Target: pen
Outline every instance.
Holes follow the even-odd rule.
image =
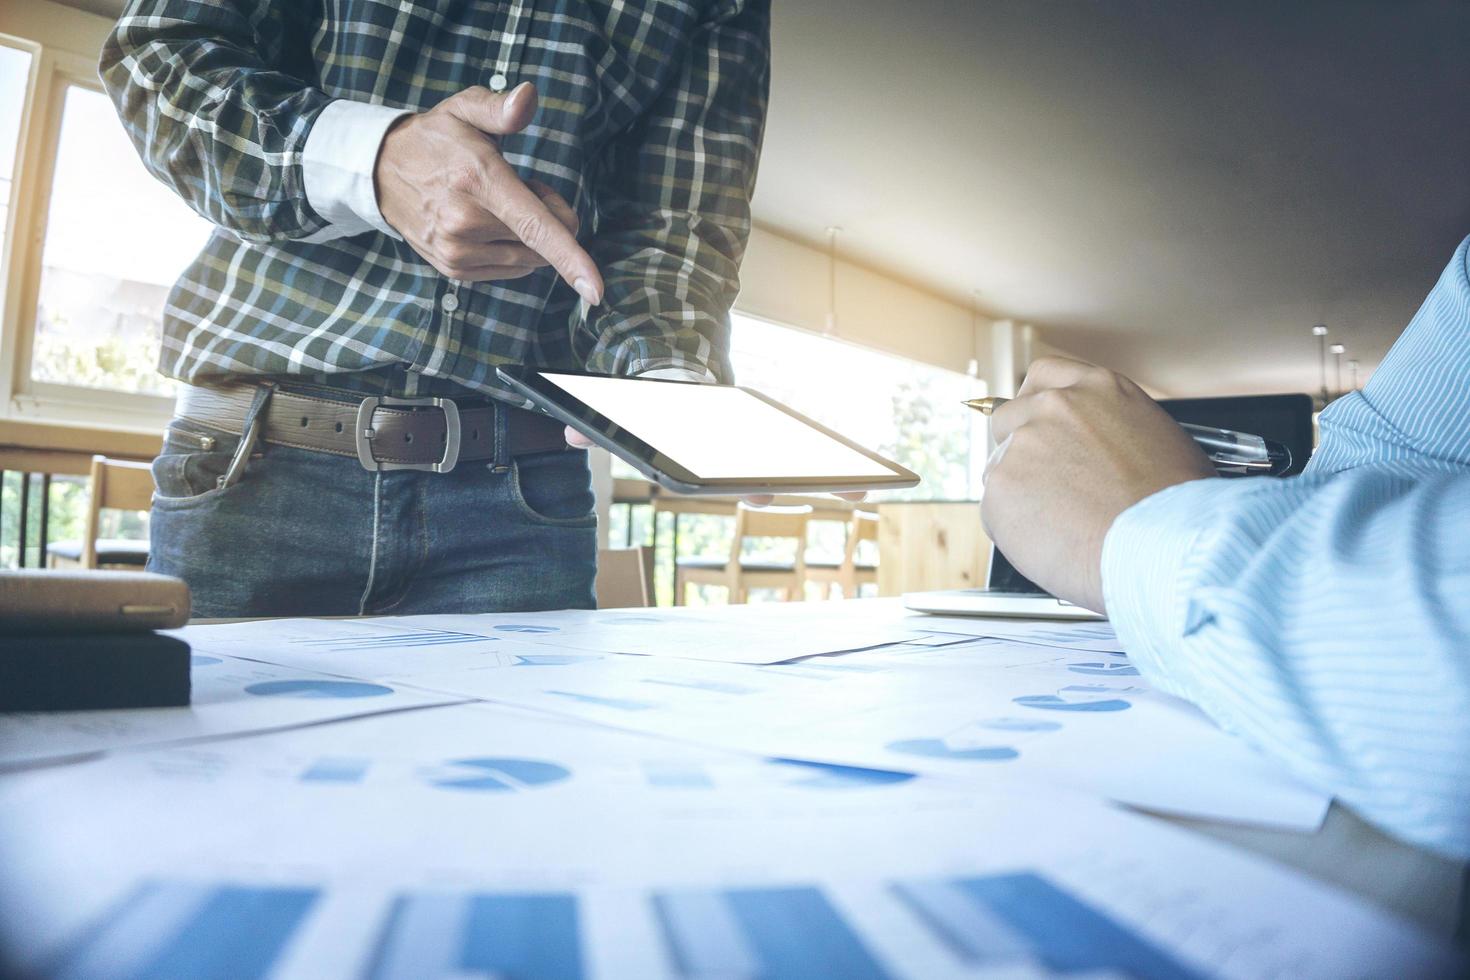
[[[1274,475],[1285,471],[1291,464],[1291,455],[1288,447],[1266,440],[1258,435],[1187,423],[1178,423],[1202,449],[1217,468],[1238,471],[1262,471]],[[964,405],[988,416],[1010,399],[994,396],[963,401]]]

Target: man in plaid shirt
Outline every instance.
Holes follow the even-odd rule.
[[[101,76],[148,168],[218,228],[173,289],[166,307],[161,370],[186,383],[156,469],[150,567],[187,579],[201,616],[473,611],[590,606],[596,529],[585,452],[567,449],[558,427],[525,409],[495,379],[496,366],[519,365],[728,383],[729,314],[746,239],[769,80],[769,0],[548,0],[302,3],[295,0],[133,0],[102,52]]]

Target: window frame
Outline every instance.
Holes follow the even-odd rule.
[[[909,353],[873,346],[744,309],[738,299],[730,312],[732,316],[839,345],[864,354],[905,363],[917,368],[965,379],[973,386],[973,397],[983,397],[991,393],[991,385],[988,379],[975,374],[958,371],[934,361],[922,360]],[[921,495],[915,495],[913,490],[883,492],[882,500],[924,502],[939,501],[952,502],[957,500],[978,501],[983,495],[983,476],[992,446],[989,426],[978,413],[971,413],[966,435],[969,449],[965,478],[967,488],[966,497],[930,496],[924,484],[920,484]],[[746,384],[750,379],[742,379],[737,371],[736,384]]]
[[[96,73],[95,61],[69,51],[58,51],[22,41],[15,45],[33,51],[32,73],[23,114],[16,175],[12,188],[12,224],[8,241],[14,246],[8,250],[5,274],[5,327],[0,356],[11,368],[0,381],[4,415],[17,418],[59,420],[157,431],[172,415],[172,397],[38,381],[31,377],[39,312],[38,308],[48,219],[53,194],[63,112],[68,92],[74,87],[99,93],[103,90]]]

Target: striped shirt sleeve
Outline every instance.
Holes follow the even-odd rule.
[[[738,272],[750,232],[750,208],[763,132],[769,84],[769,0],[732,0],[721,5],[681,54],[683,64],[649,113],[609,148],[596,189],[596,227],[587,247],[603,272],[606,299],[580,326],[577,349],[588,371],[638,376],[659,369],[683,369],[727,383],[734,379],[729,360],[729,312],[739,287]]]
[[[1363,392],[1339,400],[1322,417],[1323,446],[1306,473],[1292,480],[1203,480],[1172,487],[1140,502],[1117,519],[1104,542],[1103,577],[1107,610],[1125,647],[1143,675],[1162,689],[1193,701],[1224,727],[1239,733],[1385,830],[1445,854],[1470,858],[1470,413],[1470,282],[1466,266],[1467,239],[1405,333]]]
[[[132,0],[105,44],[100,63],[100,76],[147,168],[203,216],[243,241],[258,243],[304,238],[322,230],[327,224],[307,203],[301,155],[314,120],[331,99],[303,81],[310,63],[305,47],[310,37],[301,16],[308,5],[279,0]]]

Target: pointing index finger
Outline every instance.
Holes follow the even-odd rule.
[[[486,177],[481,203],[500,219],[525,245],[545,258],[585,301],[594,306],[602,300],[603,282],[595,262],[566,227],[498,154],[492,152],[485,155]]]

